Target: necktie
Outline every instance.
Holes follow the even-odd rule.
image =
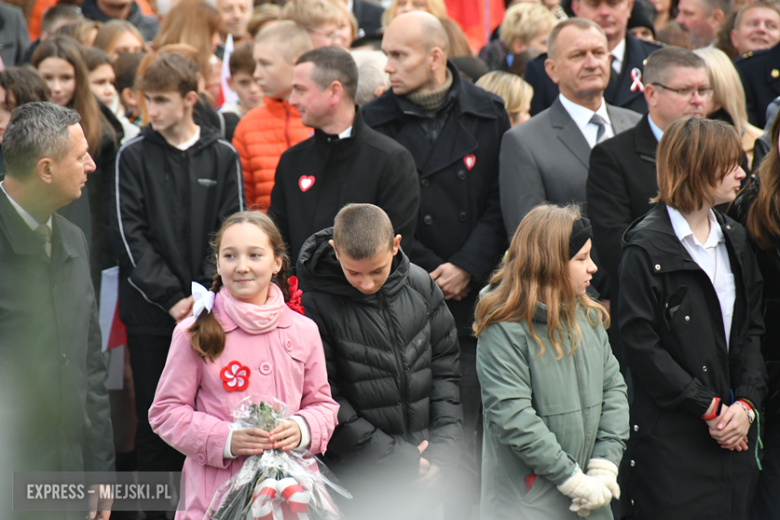
[[[40,225],[36,228],[35,232],[43,243],[47,256],[51,258],[52,247],[51,242],[51,237],[52,233],[50,228],[46,224]]]
[[[615,70],[614,66],[615,56],[611,54],[610,67],[609,66],[610,75],[608,85],[606,90],[610,92],[611,94],[616,92],[618,85],[620,73]]]
[[[606,122],[599,114],[594,114],[590,120],[589,123],[596,125],[598,127],[597,131],[596,142],[597,144],[601,142],[604,138],[606,127]]]

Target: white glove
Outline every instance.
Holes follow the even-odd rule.
[[[585,475],[578,467],[574,474],[562,484],[557,486],[559,491],[573,500],[569,510],[576,512],[581,516],[587,516],[591,510],[600,508],[610,503],[612,496],[610,491],[601,479],[594,477]],[[583,511],[583,515],[579,513],[582,509],[588,512]]]
[[[620,489],[617,483],[618,467],[609,460],[601,458],[593,458],[589,460],[587,468],[587,475],[598,478],[604,483],[611,493],[616,500],[620,497]]]

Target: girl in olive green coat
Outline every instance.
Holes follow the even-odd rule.
[[[589,515],[594,519],[612,519],[609,502],[620,494],[616,476],[628,435],[629,416],[625,385],[602,323],[609,320],[605,309],[585,294],[596,267],[590,257],[592,235],[589,221],[581,216],[578,208],[541,205],[532,210],[519,225],[503,265],[492,278],[477,307],[474,331],[478,337],[477,369],[482,391],[484,414],[481,520],[561,520]]]

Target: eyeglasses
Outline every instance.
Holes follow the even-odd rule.
[[[675,93],[683,97],[692,98],[695,91],[699,96],[699,97],[705,100],[709,99],[713,96],[714,92],[714,88],[710,87],[700,87],[696,88],[692,87],[688,87],[677,89],[671,88],[659,83],[651,83],[652,85],[660,87],[664,89]]]

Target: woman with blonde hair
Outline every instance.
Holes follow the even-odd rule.
[[[611,519],[610,500],[621,495],[616,480],[628,433],[628,406],[625,385],[604,328],[610,322],[605,308],[586,294],[589,283],[597,269],[590,256],[593,238],[590,224],[576,206],[537,205],[518,226],[504,262],[482,292],[477,308],[473,329],[478,338],[477,365],[484,410],[481,519],[546,520],[572,519],[590,514],[592,519]]]
[[[95,38],[93,46],[105,52],[112,60],[116,60],[120,54],[141,52],[146,50],[146,46],[142,36],[136,27],[130,23],[124,20],[111,20],[102,26],[99,30]]]
[[[382,26],[385,30],[392,20],[397,16],[404,13],[414,11],[422,11],[430,13],[439,18],[447,16],[447,9],[444,0],[392,0],[390,4],[382,15]]]
[[[740,136],[742,148],[748,157],[748,165],[752,164],[755,141],[762,135],[763,131],[748,122],[744,89],[738,72],[729,58],[723,51],[713,48],[704,48],[693,51],[705,61],[709,78],[710,86],[714,88],[714,94],[708,102],[707,112],[710,119],[722,120],[733,125]]]
[[[619,271],[619,321],[624,359],[633,377],[633,399],[631,409],[631,435],[626,456],[629,460],[624,514],[636,520],[688,520],[694,518],[713,520],[748,520],[760,465],[756,456],[758,424],[753,424],[767,390],[767,377],[760,346],[764,327],[762,312],[762,279],[744,227],[713,208],[733,202],[745,174],[740,165],[743,153],[735,128],[723,122],[691,117],[674,121],[663,133],[656,156],[659,192],[653,208],[625,231],[623,253]]]
[[[533,88],[519,76],[505,72],[499,71],[492,71],[482,76],[475,84],[484,89],[497,95],[503,99],[512,127],[530,119],[530,106],[533,95]]]

